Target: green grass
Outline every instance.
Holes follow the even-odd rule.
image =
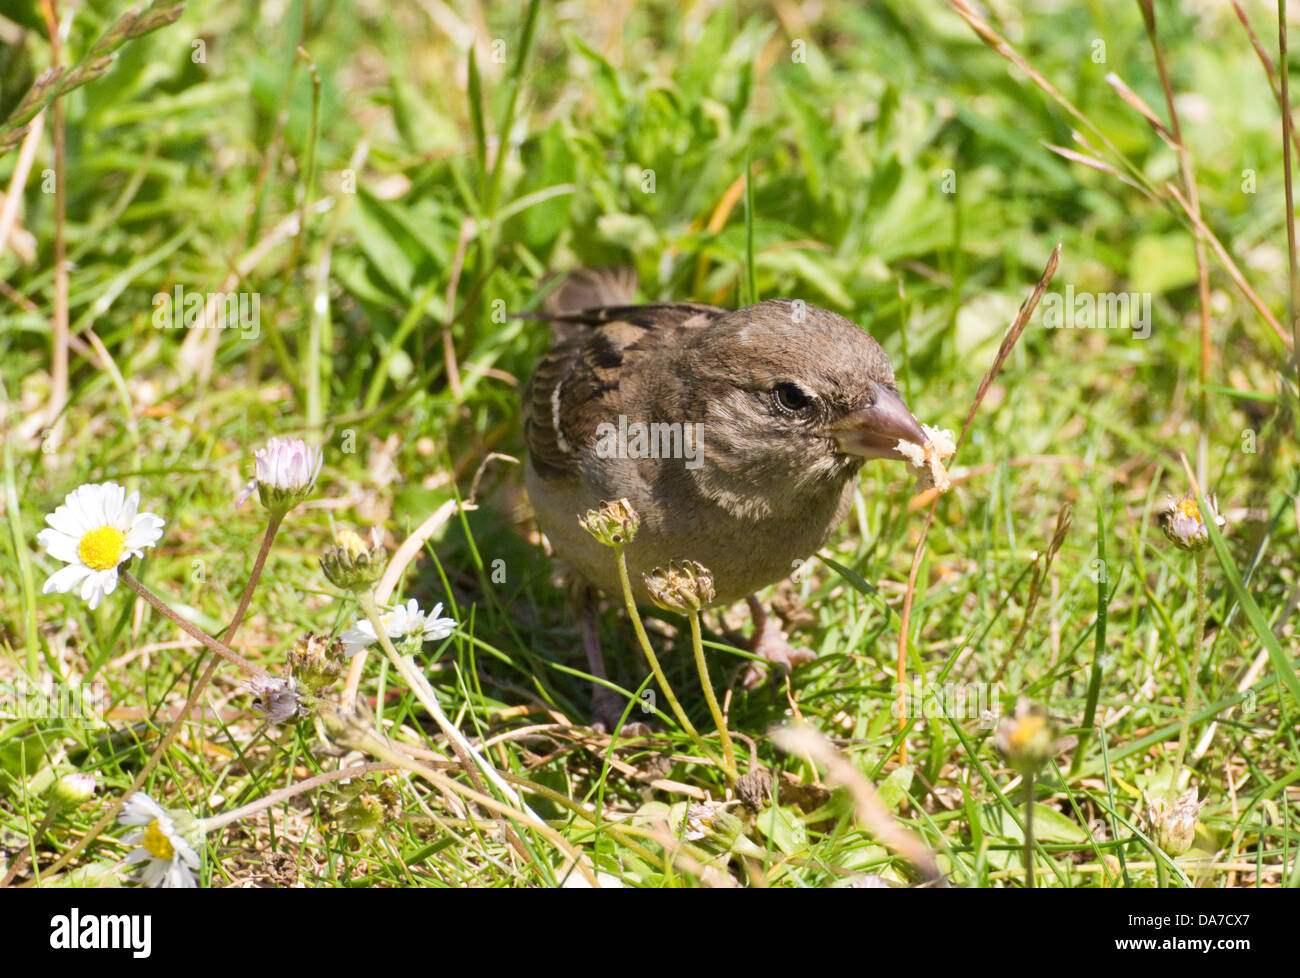
[[[909,674],[929,683],[988,683],[1023,630],[1000,687],[1004,714],[1020,695],[1045,705],[1070,740],[1036,780],[1036,873],[1039,886],[1279,886],[1300,884],[1300,749],[1296,733],[1297,462],[1294,383],[1283,344],[1210,254],[1213,355],[1202,386],[1192,223],[1160,188],[1179,179],[1178,157],[1104,79],[1112,71],[1167,120],[1158,72],[1137,4],[1002,5],[993,26],[1114,146],[1114,152],[986,45],[944,4],[829,2],[810,24],[797,4],[733,2],[602,4],[235,4],[193,0],[177,22],[123,43],[108,74],[63,94],[71,358],[67,408],[48,429],[56,305],[52,111],[18,211],[35,255],[0,254],[0,390],[5,412],[0,534],[0,690],[32,674],[108,685],[107,723],[20,719],[0,704],[0,867],[34,847],[40,869],[77,841],[137,772],[203,668],[188,638],[121,587],[98,608],[39,590],[56,565],[35,543],[44,518],[79,483],[119,480],[168,522],[161,542],[132,572],[210,634],[230,622],[266,520],[255,502],[233,509],[256,448],[272,435],[299,434],[326,447],[318,493],[288,517],[235,647],[277,674],[295,638],[349,627],[360,612],[323,579],[317,561],[338,526],[383,525],[398,544],[448,499],[463,498],[488,452],[522,456],[518,393],[549,337],[538,323],[508,316],[534,308],[546,273],[574,265],[634,264],[645,300],[797,297],[854,318],[887,348],[918,418],[959,429],[1004,331],[1059,239],[1064,256],[1050,291],[1151,293],[1153,330],[1050,330],[1035,316],[978,413],[928,535],[907,635]],[[590,695],[575,621],[536,539],[517,465],[488,466],[473,509],[449,520],[407,569],[400,594],[445,606],[462,627],[421,657],[444,711],[504,769],[555,793],[527,797],[563,838],[627,885],[830,885],[869,871],[900,882],[916,875],[855,813],[845,790],[813,792],[743,825],[758,854],[726,856],[655,833],[652,816],[695,797],[724,798],[727,781],[667,716],[650,743],[614,744],[585,730]],[[734,733],[754,739],[758,760],[808,785],[826,772],[776,749],[767,731],[796,715],[828,735],[957,886],[1021,885],[1022,787],[978,719],[915,719],[908,730],[908,767],[898,767],[893,688],[900,608],[921,521],[902,468],[871,463],[843,531],[794,587],[811,618],[795,635],[819,654],[786,688],[730,689],[745,660],[717,620],[705,620],[711,667]],[[386,773],[399,812],[376,833],[350,834],[335,786],[319,787],[205,838],[204,885],[551,886],[565,877],[565,857],[538,831],[520,828],[522,857],[479,808],[460,809],[416,775]],[[1159,31],[1206,220],[1266,306],[1289,332],[1281,121],[1267,79],[1229,5],[1161,5]],[[264,729],[236,670],[223,665],[205,696],[206,720],[189,725],[145,786],[162,803],[212,816],[339,766],[343,758],[311,721]],[[1206,485],[1231,519],[1209,554],[1209,625],[1191,730],[1194,781],[1206,802],[1192,855],[1171,861],[1150,844],[1140,796],[1169,782],[1195,614],[1193,561],[1160,534],[1157,505],[1189,489],[1179,454],[1196,461],[1198,434],[1207,436]],[[228,281],[261,301],[257,336],[153,327],[157,293],[218,291]],[[442,738],[396,674],[371,655],[361,689],[394,741],[442,750]],[[8,116],[52,57],[38,2],[21,2],[9,17],[25,38],[0,50],[0,119]],[[714,734],[681,619],[650,635],[694,725]],[[41,832],[46,782],[69,769],[97,772],[101,793]],[[62,59],[78,63],[127,6],[110,1],[76,6]],[[600,626],[629,697],[648,687],[629,622],[611,609]],[[1073,147],[1072,128],[1157,199],[1045,148]],[[90,880],[124,877],[115,826],[76,860]],[[1034,565],[1068,502],[1074,519],[1025,623]],[[1276,62],[1274,7],[1249,4],[1252,24]],[[18,161],[16,149],[0,157],[4,188]]]

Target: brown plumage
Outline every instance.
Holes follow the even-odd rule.
[[[640,517],[641,529],[626,554],[637,598],[646,601],[640,575],[671,560],[694,559],[712,570],[719,603],[732,603],[788,576],[797,564],[824,545],[851,505],[855,476],[866,458],[902,458],[894,447],[900,439],[925,444],[925,435],[898,395],[890,360],[877,342],[852,322],[826,310],[779,298],[735,311],[695,303],[613,304],[601,300],[630,295],[626,272],[608,278],[584,270],[577,285],[562,284],[557,292],[597,306],[577,309],[556,301],[545,307],[557,340],[538,366],[524,395],[524,428],[528,449],[527,486],[539,523],[559,557],[591,585],[615,596],[619,592],[614,555],[578,526],[578,515],[608,499],[627,498]],[[638,424],[657,437],[635,441]],[[678,457],[646,457],[655,446]],[[777,660],[789,654],[787,646],[769,650]]]

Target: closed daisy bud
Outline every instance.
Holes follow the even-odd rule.
[[[1193,552],[1202,550],[1209,546],[1209,537],[1204,516],[1193,493],[1189,491],[1179,501],[1169,500],[1169,508],[1161,517],[1161,527],[1167,538],[1181,549]],[[1217,503],[1213,497],[1209,497],[1210,517],[1219,528],[1227,522],[1217,511]]]
[[[344,529],[337,534],[337,545],[329,549],[320,562],[326,577],[333,585],[344,590],[362,590],[374,584],[382,575],[387,564],[387,556],[382,545],[382,533],[377,527],[372,533],[372,546],[368,547],[356,531]]]
[[[585,529],[598,541],[607,546],[621,546],[632,542],[639,527],[639,517],[626,498],[602,503],[599,510],[588,510],[586,517],[579,517],[579,523]]]
[[[93,797],[97,786],[97,779],[92,773],[72,773],[63,775],[48,787],[46,797],[52,809],[62,810],[76,808]]]
[[[255,486],[261,502],[268,510],[282,515],[307,497],[313,488],[323,462],[323,450],[318,446],[309,446],[304,440],[293,438],[271,438],[265,448],[255,451],[255,477],[238,499],[240,505]]]
[[[655,604],[662,608],[684,614],[698,611],[714,602],[715,592],[712,573],[705,567],[696,561],[687,560],[682,562],[670,561],[668,568],[656,568],[643,577],[648,592]]]
[[[1013,768],[1027,776],[1034,774],[1059,748],[1050,718],[1043,707],[1021,699],[1017,703],[1013,716],[1002,718],[993,736],[995,744]]]
[[[1197,821],[1204,802],[1197,802],[1197,792],[1194,787],[1171,803],[1163,793],[1154,801],[1146,799],[1145,819],[1153,840],[1166,854],[1176,858],[1189,851],[1194,840]]]

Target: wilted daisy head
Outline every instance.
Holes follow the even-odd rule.
[[[323,450],[318,446],[310,446],[300,438],[270,438],[265,448],[255,451],[255,476],[238,500],[241,505],[255,485],[261,502],[270,511],[284,513],[306,497],[314,486],[323,461]]]
[[[1194,841],[1197,821],[1205,802],[1197,801],[1197,789],[1193,787],[1175,800],[1161,793],[1155,800],[1144,796],[1145,803],[1144,819],[1153,839],[1162,850],[1175,858],[1189,851]]]
[[[308,715],[309,708],[292,677],[260,676],[249,681],[248,686],[254,697],[253,710],[277,726],[298,715]]]
[[[404,642],[417,647],[428,641],[440,640],[449,636],[457,625],[456,619],[440,617],[444,606],[440,602],[427,614],[420,609],[415,599],[410,599],[403,605],[399,605],[379,617],[386,634],[398,645]],[[369,621],[362,619],[339,636],[344,648],[344,655],[350,658],[378,641],[377,634]]]
[[[667,568],[657,567],[643,576],[644,583],[653,602],[660,607],[683,614],[699,611],[713,602],[715,595],[713,576],[710,570],[698,562],[690,560],[670,561]]]
[[[1167,538],[1181,549],[1194,552],[1205,549],[1209,544],[1209,537],[1204,516],[1197,501],[1195,494],[1190,491],[1178,500],[1169,499],[1169,508],[1161,517],[1161,527]],[[1216,501],[1212,495],[1209,499],[1209,515],[1217,527],[1225,526],[1226,520],[1218,513]]]
[[[579,524],[585,529],[599,542],[607,546],[621,546],[632,542],[639,528],[639,516],[626,498],[602,502],[599,510],[588,510],[585,516],[579,516]]]
[[[147,887],[178,888],[194,888],[196,884],[193,871],[199,869],[200,861],[197,853],[178,825],[181,816],[164,809],[144,792],[136,792],[128,801],[117,818],[124,824],[140,828],[123,839],[124,844],[136,846],[127,856],[127,862],[146,862],[140,879]],[[186,814],[184,819],[193,822]]]
[[[141,557],[144,548],[153,546],[160,538],[164,521],[152,513],[138,513],[139,493],[126,494],[124,487],[112,482],[82,485],[67,496],[64,503],[45,519],[49,526],[38,534],[38,541],[52,557],[67,564],[44,583],[43,593],[66,593],[78,588],[91,609],[97,608],[104,595],[112,593],[117,586],[119,565],[132,556]]]

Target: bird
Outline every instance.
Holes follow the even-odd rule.
[[[597,626],[598,594],[621,595],[615,553],[581,527],[578,516],[611,500],[626,499],[640,519],[637,534],[625,553],[636,602],[651,603],[642,575],[672,562],[694,560],[712,572],[716,607],[746,600],[755,624],[750,651],[788,671],[813,657],[809,650],[793,648],[756,593],[785,578],[826,544],[852,505],[857,473],[869,459],[907,460],[899,444],[927,445],[928,435],[903,401],[888,354],[865,330],[843,316],[799,300],[772,299],[734,310],[691,301],[633,303],[638,281],[632,269],[576,269],[561,280],[529,318],[549,320],[553,340],[522,392],[522,424],[527,453],[525,484],[535,517],[555,556],[568,571],[591,676],[607,679]],[[592,713],[598,725],[611,730],[627,701],[598,681],[593,687]],[[760,683],[765,670],[750,669],[744,685]]]

